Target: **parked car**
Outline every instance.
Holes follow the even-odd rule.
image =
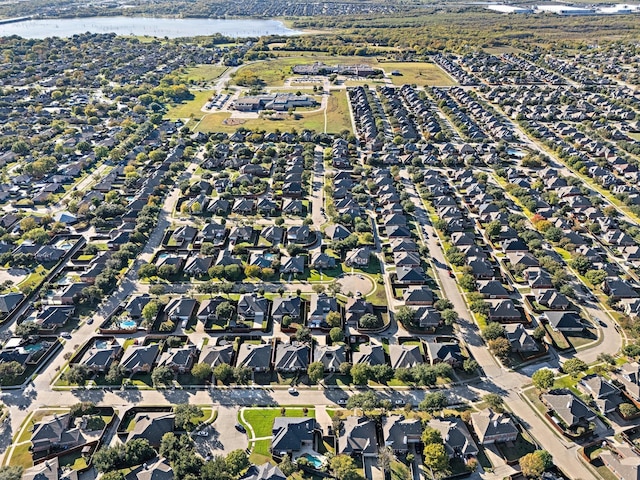
[[[246,430],[244,426],[238,423],[235,424],[235,429],[243,433],[246,433]]]

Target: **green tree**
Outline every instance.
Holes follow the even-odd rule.
[[[431,411],[440,410],[444,408],[448,405],[448,400],[446,396],[443,392],[432,392],[425,394],[423,399],[418,406],[418,410],[423,411]]]
[[[210,365],[206,363],[199,363],[194,365],[191,371],[193,377],[200,382],[204,381],[210,378],[212,373],[212,369]]]
[[[359,363],[352,366],[350,371],[352,378],[354,384],[359,385],[367,385],[368,381],[371,376],[371,367],[367,364],[363,363]]]
[[[175,417],[174,423],[177,429],[183,429],[187,431],[192,431],[197,425],[197,419],[202,418],[204,414],[201,408],[195,405],[192,405],[185,403],[174,406],[173,410]]]
[[[440,431],[432,427],[427,426],[423,431],[421,437],[422,441],[425,445],[434,444],[442,444],[443,440]]]
[[[520,458],[519,462],[522,474],[529,478],[539,478],[548,467],[549,460],[551,460],[551,465],[553,465],[551,457],[546,451],[538,450],[537,451],[527,454]]]
[[[584,371],[588,370],[588,365],[582,360],[578,358],[572,358],[565,361],[562,365],[562,370],[566,373],[570,375],[575,376]]]
[[[232,380],[234,375],[234,371],[233,367],[226,363],[222,363],[213,368],[213,372],[214,378],[219,381],[223,383],[228,383]]]
[[[498,339],[496,338],[504,337],[505,333],[504,327],[500,323],[496,322],[489,322],[486,326],[482,331],[482,335],[484,339],[488,341]]]
[[[330,469],[337,480],[352,480],[358,478],[357,467],[353,458],[347,455],[341,454],[330,459],[329,464]]]
[[[374,391],[365,391],[367,392],[358,393],[351,396],[349,398],[346,405],[348,409],[360,408],[364,410],[372,410],[378,408],[380,405],[380,400],[377,396]]]
[[[236,383],[245,385],[249,383],[249,382],[253,377],[253,371],[248,367],[238,366],[234,368],[234,372],[233,376]]]
[[[229,471],[233,476],[237,476],[250,465],[249,459],[245,451],[239,449],[231,452],[227,455],[226,460],[227,467]]]
[[[108,372],[105,376],[105,381],[110,384],[117,385],[121,384],[123,378],[125,373],[123,368],[119,362],[113,362],[109,368]]]
[[[310,343],[312,339],[311,331],[307,327],[301,326],[299,326],[295,334],[295,339],[300,342],[306,343]]]
[[[607,277],[607,272],[600,270],[589,270],[585,273],[585,277],[592,285],[596,286],[602,284]]]
[[[165,366],[159,366],[154,368],[151,375],[151,379],[154,386],[167,386],[173,383],[174,377],[173,371],[169,368]]]
[[[39,325],[33,321],[26,321],[17,325],[15,331],[15,336],[20,336],[24,338],[28,338],[29,336],[36,335],[39,331]]]
[[[486,233],[489,238],[494,239],[498,237],[500,233],[502,226],[500,221],[499,220],[495,220],[490,222],[486,225],[485,230]]]
[[[326,321],[330,327],[340,327],[342,323],[342,318],[340,313],[336,311],[332,311],[327,314],[326,319]]]
[[[620,413],[624,418],[628,418],[633,416],[637,414],[638,413],[638,409],[634,404],[630,403],[626,402],[628,403],[624,403],[620,404],[618,408]]]
[[[359,326],[364,329],[376,329],[382,327],[383,323],[381,318],[374,314],[369,313],[362,316],[359,321]]]
[[[330,338],[333,343],[342,342],[344,339],[344,333],[341,327],[335,327],[330,330],[329,334]]]
[[[149,278],[157,275],[158,273],[157,267],[153,264],[149,263],[143,263],[139,268],[137,272],[138,276],[141,278]]]
[[[443,444],[432,443],[425,446],[423,451],[424,463],[428,468],[435,472],[441,472],[447,469],[449,465],[449,458]]]
[[[0,480],[20,480],[22,475],[23,470],[23,466],[4,466],[0,468]]]
[[[292,475],[299,470],[298,469],[297,465],[292,462],[288,454],[285,454],[282,459],[278,466],[284,475],[288,477]]]
[[[160,306],[159,302],[154,300],[150,300],[143,308],[141,313],[143,318],[145,322],[149,323],[149,324],[155,320],[159,312]]]
[[[485,394],[482,398],[483,402],[485,402],[489,407],[498,412],[502,412],[504,408],[504,398],[499,395],[494,393]]]
[[[511,344],[508,339],[502,337],[497,338],[487,342],[489,348],[492,353],[499,358],[504,359],[510,354],[511,350]]]
[[[555,378],[555,376],[552,370],[546,368],[542,368],[533,373],[532,377],[532,382],[534,386],[540,390],[546,390],[550,389],[553,385]]]
[[[24,372],[24,368],[19,362],[15,361],[10,361],[8,362],[0,363],[0,385],[10,385],[14,383]]]
[[[402,306],[397,309],[395,315],[395,319],[404,325],[410,325],[413,321],[415,314],[416,310],[407,306]]]
[[[324,375],[324,365],[320,362],[312,362],[308,367],[307,374],[311,383],[317,384],[323,379]]]
[[[72,385],[84,385],[89,376],[89,371],[86,366],[81,364],[77,364],[70,367],[62,376],[65,381]]]

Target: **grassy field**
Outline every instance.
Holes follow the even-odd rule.
[[[240,119],[228,120],[232,114],[225,112],[206,114],[194,128],[198,131],[207,132],[218,131],[232,133],[240,127],[251,129],[263,129],[269,133],[278,129],[282,131],[309,129],[324,133],[325,127],[325,116],[323,111],[309,113],[299,112],[292,116],[286,114],[282,117],[274,118]],[[334,91],[328,99],[326,124],[328,133],[338,133],[345,129],[351,131],[351,123],[346,95],[345,91]]]
[[[253,429],[254,434],[256,438],[271,436],[274,419],[281,416],[281,408],[257,408],[255,409],[248,409],[244,411],[244,418],[248,424],[250,424]],[[287,407],[285,413],[285,417],[303,417],[305,416],[302,408],[295,408]],[[315,418],[315,409],[311,408],[310,407],[306,416],[310,418]]]
[[[212,95],[212,91],[193,91],[194,99],[172,106],[166,113],[165,118],[170,119],[194,118],[198,119],[202,117],[204,114],[201,109]]]
[[[217,65],[197,65],[199,66],[187,68],[184,74],[179,77],[186,82],[209,82],[218,78],[226,71],[228,67]]]
[[[433,63],[417,62],[385,62],[377,65],[384,69],[386,74],[391,78],[394,85],[413,84],[420,86],[450,86],[458,84],[439,67]],[[403,75],[395,76],[390,75],[395,69]]]

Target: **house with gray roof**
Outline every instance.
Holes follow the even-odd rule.
[[[272,431],[273,437],[270,449],[272,452],[280,456],[287,454],[291,457],[295,452],[299,452],[306,447],[313,448],[316,434],[321,429],[314,418],[304,417],[299,418],[293,417],[275,417]]]
[[[263,344],[257,345],[245,342],[240,345],[237,356],[236,365],[239,366],[251,368],[254,372],[263,372],[269,370],[271,362],[271,344]]]
[[[302,303],[302,299],[296,295],[291,297],[277,297],[273,299],[271,314],[274,321],[281,322],[283,317],[288,316],[295,322],[299,321],[301,316]]]
[[[159,448],[163,435],[170,432],[174,432],[175,416],[172,412],[140,412],[135,415],[133,420],[134,424],[133,430],[130,431],[127,437],[127,442],[136,439],[144,439],[148,440],[150,445],[156,448]]]
[[[404,290],[403,295],[403,300],[405,305],[412,306],[429,306],[433,304],[434,298],[432,290],[428,287],[423,285],[417,286],[411,286]]]
[[[31,438],[32,448],[32,453],[49,452],[55,449],[64,449],[83,444],[84,440],[79,429],[73,425],[72,417],[68,414],[46,416],[33,426]]]
[[[466,425],[459,417],[450,417],[444,419],[434,418],[428,421],[428,426],[435,429],[440,432],[447,453],[450,459],[457,458],[468,459],[476,456],[479,450]]]
[[[353,351],[352,355],[353,365],[363,363],[369,365],[381,365],[386,363],[384,351],[382,345],[368,344],[360,344],[357,351]]]
[[[326,325],[326,318],[329,313],[333,311],[338,312],[340,311],[338,305],[337,298],[329,296],[324,293],[321,293],[316,295],[312,295],[310,301],[308,317],[309,325],[311,328]]]
[[[199,363],[204,363],[211,366],[213,368],[223,363],[231,365],[232,363],[234,353],[233,346],[231,343],[224,345],[205,345],[202,349],[199,359]]]
[[[8,293],[6,294],[0,295],[0,317],[4,317],[13,311],[17,305],[21,302],[24,297],[23,293]]]
[[[640,365],[636,362],[630,362],[621,366],[618,374],[616,374],[616,380],[621,383],[627,393],[637,401],[640,401]]]
[[[538,352],[538,345],[532,336],[528,334],[523,325],[519,323],[514,324],[508,324],[504,326],[505,337],[510,341],[512,351],[522,353]]]
[[[615,448],[611,449],[603,449],[599,456],[603,463],[612,471],[615,476],[621,480],[640,480],[640,458],[633,447],[624,444],[616,443]]]
[[[57,456],[52,457],[54,458],[49,459],[24,470],[22,473],[21,480],[62,480],[59,465],[59,460]],[[77,471],[76,473],[76,480],[77,478]]]
[[[115,340],[101,342],[103,341],[96,340],[91,348],[87,350],[78,363],[83,365],[91,371],[95,373],[103,373],[108,371],[113,362],[119,358],[123,351],[121,345]]]
[[[522,320],[522,316],[520,310],[518,310],[511,299],[502,299],[500,300],[489,300],[489,312],[488,316],[490,321],[509,323],[512,322],[518,322]]]
[[[455,367],[462,365],[464,359],[459,344],[454,342],[442,342],[444,343],[429,341],[425,343],[427,354],[432,365],[439,363],[447,363]]]
[[[574,311],[547,311],[544,315],[554,330],[565,332],[581,332],[585,329],[585,325],[582,320],[579,313]]]
[[[174,476],[174,473],[169,461],[163,457],[158,457],[148,461],[136,468],[127,475],[125,476],[126,480],[173,480]]]
[[[259,466],[251,466],[247,471],[241,478],[241,480],[286,480],[286,477],[278,467],[270,463],[266,463]]]
[[[591,411],[585,403],[569,391],[563,392],[557,391],[547,393],[542,395],[541,399],[546,406],[569,428],[575,427],[581,424],[587,424],[596,418],[596,414]]]
[[[189,372],[194,364],[198,354],[195,344],[188,344],[183,346],[167,348],[160,356],[158,362],[158,366],[165,366],[177,373],[183,374]]]
[[[606,414],[615,410],[622,402],[622,398],[617,387],[600,375],[592,374],[582,378],[578,384],[578,388],[585,393],[590,395],[598,409],[601,413]]]
[[[497,413],[490,409],[479,412],[471,413],[472,424],[477,437],[482,445],[504,442],[516,441],[519,432],[514,422],[510,416],[504,413]]]
[[[339,370],[340,365],[346,362],[346,350],[344,345],[316,345],[313,352],[313,362],[322,362],[325,372],[335,372]]]
[[[250,323],[261,324],[264,320],[268,310],[268,300],[265,298],[254,293],[242,294],[238,302],[237,310],[238,320],[246,321]]]
[[[289,344],[279,343],[276,349],[276,353],[274,367],[277,371],[284,372],[306,372],[309,364],[310,349],[309,349],[308,345],[295,343]]]
[[[159,353],[159,344],[155,343],[156,344],[142,345],[131,345],[125,350],[121,360],[120,365],[127,374],[145,373],[149,373],[154,366]]]
[[[424,362],[422,354],[418,345],[396,344],[391,344],[389,347],[389,354],[391,366],[394,370],[400,368],[410,368],[415,366]]]
[[[342,423],[338,438],[338,454],[344,454],[352,456],[376,457],[378,453],[378,447],[375,422],[365,417],[353,416],[348,416]]]
[[[401,415],[388,415],[382,418],[382,430],[385,447],[390,447],[395,453],[407,453],[409,449],[410,445],[415,445],[421,442],[422,424],[419,419],[407,419]]]

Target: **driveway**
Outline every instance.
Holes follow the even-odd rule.
[[[198,452],[204,456],[225,454],[238,449],[245,450],[248,446],[247,436],[235,429],[239,407],[219,407],[217,419],[212,425],[208,427],[209,437],[194,436]]]

